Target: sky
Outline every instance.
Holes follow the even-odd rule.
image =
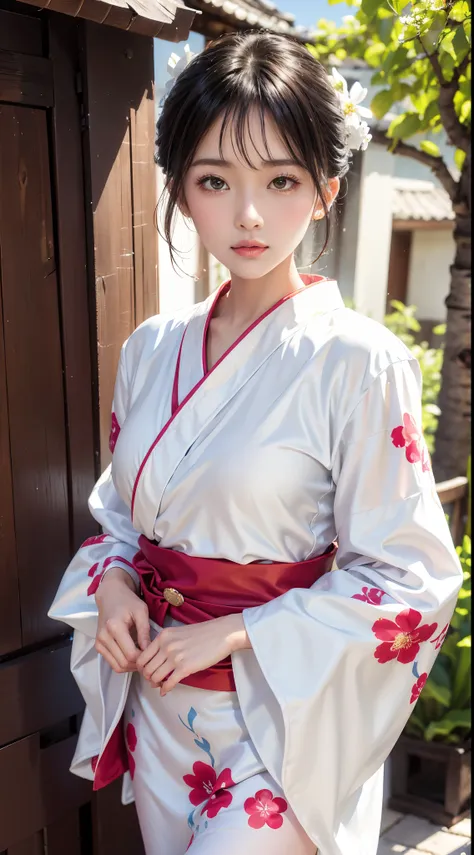
[[[342,3],[330,6],[327,0],[273,0],[278,9],[284,12],[291,12],[295,17],[295,23],[313,28],[318,20],[322,18],[326,18],[340,22],[343,15],[350,13],[350,10]]]

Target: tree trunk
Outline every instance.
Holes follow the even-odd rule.
[[[437,482],[466,474],[470,447],[471,377],[471,221],[470,188],[471,156],[469,151],[465,161],[458,186],[458,191],[453,206],[456,217],[454,236],[456,243],[456,254],[451,270],[451,281],[450,292],[446,300],[447,312],[447,328],[439,405],[441,413],[436,435],[433,462],[434,473]]]

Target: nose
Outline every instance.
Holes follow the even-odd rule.
[[[251,231],[262,228],[264,223],[263,218],[257,209],[252,199],[243,200],[236,211],[235,226],[239,229],[245,231]]]

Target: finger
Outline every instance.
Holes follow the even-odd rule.
[[[135,663],[128,660],[118,643],[114,640],[110,635],[106,643],[107,648],[113,657],[118,663],[121,669],[128,671],[132,668],[135,669]]]
[[[113,624],[107,627],[109,634],[121,650],[122,655],[124,656],[127,664],[131,663],[135,664],[139,653],[139,651],[132,638],[129,630],[124,623]]]
[[[153,672],[150,679],[156,685],[164,682],[175,670],[175,668],[171,662],[167,658],[164,663]]]
[[[156,684],[162,680],[172,669],[171,665],[167,660],[165,655],[160,651],[148,664],[142,672],[144,677]]]
[[[140,670],[144,669],[147,664],[156,656],[159,650],[160,640],[159,634],[147,647],[146,649],[141,652],[137,658],[136,662],[137,666]]]
[[[150,627],[148,609],[144,608],[137,609],[133,616],[136,629],[139,648],[143,651],[151,644],[150,631]]]
[[[117,661],[107,648],[102,644],[100,642],[96,642],[96,649],[98,653],[102,656],[110,667],[117,673],[123,673],[123,669],[122,669]]]
[[[180,672],[175,670],[162,683],[160,690],[160,694],[162,697],[172,690],[175,686],[179,684],[182,679],[187,676],[184,672]]]

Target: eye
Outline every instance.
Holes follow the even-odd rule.
[[[220,192],[225,189],[227,185],[225,181],[217,176],[209,175],[201,178],[197,182],[199,186],[208,191]]]
[[[293,189],[301,183],[296,176],[286,175],[281,175],[274,179],[271,183],[276,190],[283,191],[289,191]]]

